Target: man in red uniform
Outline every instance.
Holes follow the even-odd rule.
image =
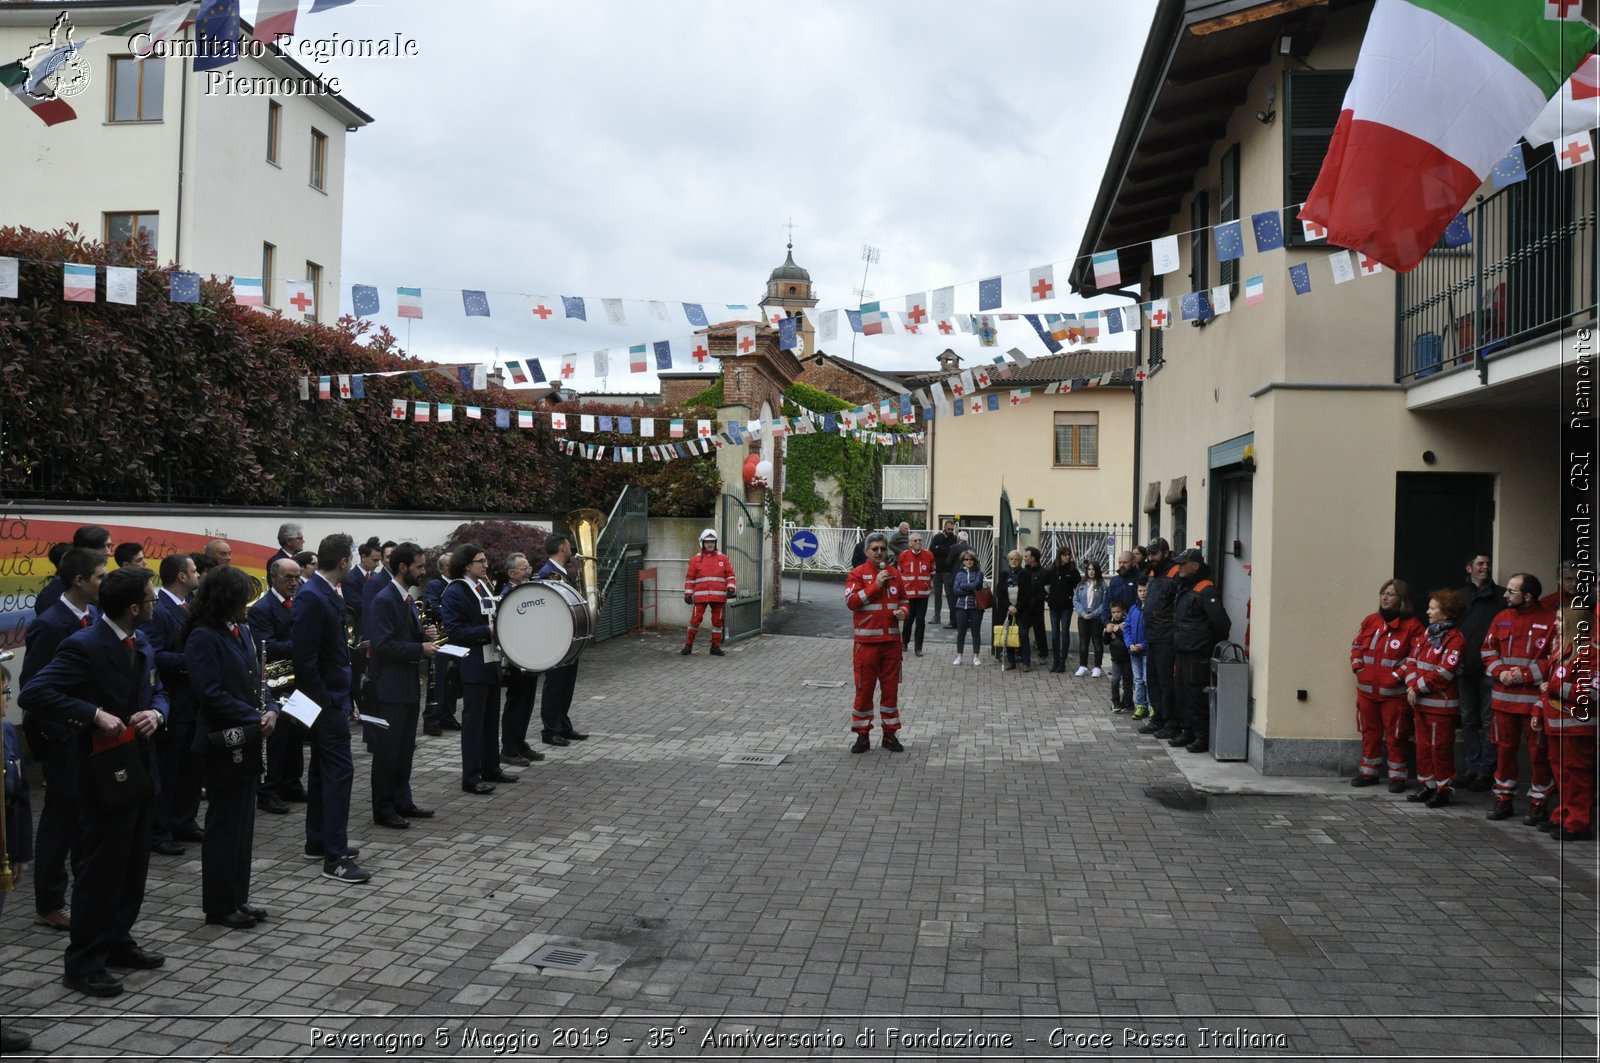
[[[725,656],[721,648],[726,601],[736,594],[735,572],[730,559],[718,550],[718,539],[714,529],[707,528],[699,535],[700,551],[690,560],[685,578],[684,599],[686,604],[692,603],[693,609],[681,655],[691,655],[698,629],[708,606],[711,612],[712,628],[710,653],[714,656]]]
[[[1497,755],[1493,787],[1495,804],[1487,819],[1500,820],[1514,815],[1513,796],[1519,780],[1518,754],[1523,734],[1527,730],[1532,779],[1529,790],[1530,814],[1524,821],[1534,826],[1545,818],[1553,781],[1544,732],[1528,729],[1531,717],[1540,710],[1540,686],[1547,681],[1545,660],[1553,633],[1553,614],[1538,603],[1542,587],[1536,576],[1521,572],[1509,578],[1505,590],[1506,609],[1501,611],[1492,623],[1481,648],[1485,676],[1493,682],[1491,697],[1492,721],[1491,732]]]
[[[846,603],[853,614],[855,695],[852,728],[857,737],[851,753],[863,753],[871,747],[869,738],[873,717],[875,687],[880,688],[879,713],[883,734],[882,747],[895,753],[904,750],[896,735],[900,727],[897,698],[903,656],[897,621],[903,621],[908,614],[903,584],[898,570],[889,563],[888,539],[883,533],[873,533],[866,539],[866,562],[852,570],[847,578]]]
[[[926,612],[935,577],[936,559],[933,553],[923,549],[923,538],[920,532],[910,534],[909,548],[900,554],[898,561],[908,613],[901,632],[902,650],[911,648],[914,634],[916,656],[923,656]]]

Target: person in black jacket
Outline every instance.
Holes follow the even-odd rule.
[[[945,626],[954,628],[953,579],[954,572],[959,563],[957,558],[951,556],[950,551],[957,541],[954,520],[947,519],[941,522],[941,530],[933,535],[927,546],[935,559],[935,577],[932,588],[933,624],[939,625],[942,613],[942,602],[949,601],[951,610],[951,623]]]
[[[1485,551],[1470,558],[1465,567],[1470,581],[1459,591],[1467,609],[1458,626],[1465,643],[1458,679],[1460,731],[1463,742],[1462,773],[1457,776],[1454,785],[1457,790],[1488,791],[1492,786],[1497,753],[1490,736],[1492,717],[1490,704],[1493,682],[1485,675],[1481,657],[1482,644],[1495,618],[1505,605],[1504,589],[1491,578],[1491,559]]]
[[[1046,631],[1045,621],[1048,587],[1047,575],[1042,566],[1042,555],[1037,548],[1030,546],[1025,549],[1023,573],[1029,584],[1029,594],[1026,610],[1019,610],[1018,622],[1022,630],[1020,640],[1023,645],[1023,657],[1026,670],[1031,670],[1031,660],[1035,655],[1042,663],[1049,654],[1049,642]],[[1032,648],[1026,645],[1032,635]]]
[[[994,624],[995,631],[1002,631],[1008,621],[1019,633],[1017,650],[1006,647],[1004,668],[1008,671],[1017,667],[1017,659],[1020,654],[1022,671],[1031,673],[1031,654],[1028,623],[1036,614],[1042,629],[1042,606],[1040,602],[1044,590],[1041,569],[1025,567],[1022,551],[1014,550],[1008,554],[1008,569],[1002,571],[994,582],[995,605]]]
[[[1070,637],[1073,615],[1073,594],[1081,578],[1070,544],[1059,547],[1054,564],[1045,571],[1046,597],[1050,612],[1052,673],[1065,673],[1065,663],[1070,651]]]
[[[21,744],[19,732],[10,722],[4,722],[0,727],[3,734],[5,819],[7,855],[11,865],[16,887],[22,885],[33,858],[32,814],[29,790],[21,759]],[[11,1053],[26,1051],[31,1045],[31,1036],[18,1030],[8,1021],[0,1030],[0,1051]],[[2,719],[11,694],[11,672],[0,665],[0,717]],[[0,892],[0,915],[4,910],[6,892]]]
[[[293,598],[300,585],[301,567],[291,558],[274,558],[267,565],[268,591],[247,608],[247,620],[255,642],[266,647],[268,664],[290,660],[292,656],[292,620]],[[275,814],[287,814],[291,801],[304,802],[308,796],[301,779],[304,766],[303,744],[307,733],[303,725],[291,717],[281,717],[268,740],[268,762],[266,775],[257,790],[257,808]],[[285,686],[274,692],[280,700],[292,692],[292,686]]]
[[[1175,651],[1179,693],[1184,708],[1184,730],[1167,741],[1170,746],[1182,746],[1192,753],[1203,753],[1209,751],[1209,706],[1206,693],[1212,651],[1229,634],[1230,622],[1200,551],[1191,548],[1178,555],[1180,590],[1173,609],[1173,643]]]
[[[1148,546],[1150,570],[1143,612],[1147,650],[1146,680],[1152,713],[1150,720],[1140,729],[1140,733],[1153,735],[1160,740],[1172,739],[1182,730],[1183,717],[1177,694],[1175,653],[1173,639],[1173,610],[1179,590],[1179,567],[1172,558],[1168,540],[1157,537]]]

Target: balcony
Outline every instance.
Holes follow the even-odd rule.
[[[881,507],[887,510],[902,510],[927,508],[928,500],[927,479],[927,465],[883,465],[881,469]]]
[[[1396,329],[1396,382],[1410,385],[1467,365],[1477,371],[1477,384],[1490,384],[1492,363],[1574,326],[1593,323],[1596,315],[1596,181],[1589,165],[1561,172],[1549,147],[1528,152],[1528,179],[1479,199],[1464,211],[1472,240],[1457,249],[1435,248],[1413,272],[1399,276]]]

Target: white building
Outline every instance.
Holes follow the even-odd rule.
[[[4,194],[0,194],[0,223],[48,231],[74,223],[88,236],[119,242],[140,234],[154,244],[157,260],[207,275],[261,277],[269,305],[285,306],[287,279],[316,281],[318,316],[328,321],[338,315],[346,136],[374,120],[290,57],[269,46],[216,71],[193,72],[192,27],[152,48],[148,34],[100,35],[107,30],[172,8],[150,3],[61,4],[20,0],[0,4],[0,64],[20,58],[49,37],[56,19],[67,10],[88,76],[86,89],[68,99],[77,119],[49,126],[17,99],[0,99],[0,140],[8,160]]]

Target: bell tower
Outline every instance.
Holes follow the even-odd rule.
[[[760,304],[770,320],[772,310],[780,310],[786,315],[800,318],[799,326],[801,350],[796,353],[798,357],[806,357],[815,352],[815,332],[800,311],[817,306],[818,301],[813,292],[809,272],[796,264],[793,258],[792,232],[787,248],[788,253],[784,263],[773,270],[769,277],[765,294]]]

